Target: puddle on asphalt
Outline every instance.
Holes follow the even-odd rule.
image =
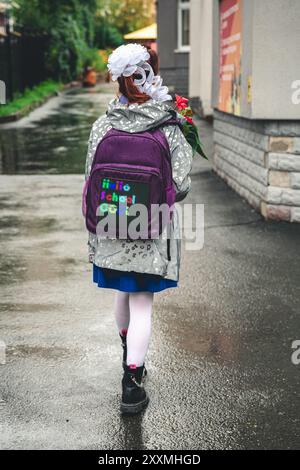
[[[21,232],[24,237],[29,235],[34,236],[40,233],[48,233],[59,229],[59,224],[55,218],[45,217],[34,217],[26,219],[22,219],[17,216],[2,216],[0,219],[0,236],[15,235]]]
[[[56,218],[46,217],[22,219],[16,216],[5,216],[0,219],[0,286],[37,280],[44,281],[66,276],[72,274],[74,268],[78,263],[78,259],[68,256],[58,256],[55,250],[57,247],[57,242],[49,241],[39,243],[27,248],[23,249],[19,247],[17,241],[20,234],[27,240],[39,238],[46,234],[60,230],[60,226]],[[13,245],[7,252],[8,242]],[[37,251],[39,254],[38,258],[36,255]]]
[[[108,102],[114,95],[99,93],[97,88],[92,94],[89,90],[80,89],[71,91],[61,96],[58,106],[48,112],[45,107],[45,114],[40,116],[38,120],[31,120],[28,116],[23,127],[21,124],[12,124],[0,129],[0,167],[0,172],[4,174],[60,174],[75,173],[80,174],[84,173],[85,161],[87,149],[87,142],[92,124],[99,116],[105,112]]]
[[[168,314],[164,323],[160,319],[160,327],[163,327],[164,333],[176,347],[177,351],[181,349],[188,353],[195,354],[203,359],[222,364],[228,364],[236,361],[240,351],[240,345],[241,339],[239,331],[234,332],[226,326],[221,328],[215,325],[207,325],[207,320],[203,319],[203,322],[199,322],[199,318],[204,314],[205,306],[202,306],[203,312],[198,304],[192,304],[189,308],[189,315],[187,316],[186,306],[169,305],[171,316]]]
[[[31,250],[26,250],[26,254],[11,256],[13,255],[6,256],[2,253],[0,253],[0,286],[26,282],[40,281],[39,282],[54,280],[60,278],[65,278],[73,273],[75,267],[79,262],[76,258],[68,257],[58,257],[49,252],[47,253],[40,251],[40,256],[36,257],[36,246]]]
[[[194,325],[185,326],[180,326],[172,327],[172,333],[175,337],[179,348],[183,349],[191,353],[196,354],[200,357],[218,362],[220,364],[231,363],[237,360],[240,349],[240,338],[239,334],[233,334],[229,331],[224,330],[221,332],[217,330],[204,328],[199,326],[197,330]],[[184,336],[182,333],[182,328],[184,327]]]
[[[14,210],[16,206],[14,195],[4,196],[2,193],[0,201],[0,210],[9,210],[13,209]],[[18,209],[27,207],[25,204],[19,201],[18,202]],[[2,216],[0,220],[0,224],[1,223],[3,216]]]
[[[12,283],[16,283],[25,280],[26,276],[27,268],[26,264],[22,258],[18,258],[10,255],[5,257],[1,253],[0,262],[0,285],[9,285]]]

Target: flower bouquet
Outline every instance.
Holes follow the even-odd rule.
[[[196,152],[204,158],[207,159],[207,157],[202,147],[202,144],[199,137],[198,130],[192,118],[193,114],[192,108],[188,104],[188,99],[179,95],[175,95],[176,105],[176,111],[186,119],[183,125],[183,133],[186,139],[191,146],[194,153]]]

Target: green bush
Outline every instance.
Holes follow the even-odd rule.
[[[74,79],[81,73],[82,58],[86,48],[86,44],[83,38],[78,25],[74,18],[69,15],[65,15],[59,19],[55,29],[52,32],[46,62],[50,74],[60,81],[66,82]]]
[[[123,37],[117,28],[107,23],[102,19],[96,24],[95,33],[95,42],[100,49],[106,49],[107,47],[114,48],[119,46],[124,43]]]
[[[16,24],[28,31],[48,33],[49,37],[44,54],[49,77],[59,81],[67,82],[76,79],[80,75],[85,64],[90,64],[99,72],[107,66],[102,58],[96,53],[96,49],[116,48],[123,43],[123,33],[151,23],[151,5],[153,0],[146,0],[142,2],[137,0],[18,0],[16,2],[12,2]]]
[[[98,49],[90,48],[86,48],[82,58],[82,67],[83,69],[87,67],[92,67],[98,72],[102,71],[106,69],[106,63],[105,63],[103,58],[99,53]]]
[[[144,26],[152,21],[151,5],[153,0],[146,0],[142,2],[138,0],[19,0],[13,3],[16,23],[28,31],[47,32],[49,38],[44,55],[49,77],[59,81],[67,82],[77,78],[80,74],[85,63],[91,65],[99,72],[106,67],[104,60],[96,53],[97,49],[115,48],[124,43],[122,33]]]
[[[28,30],[43,31],[47,31],[49,35],[49,41],[48,46],[45,52],[45,60],[49,76],[57,80],[65,82],[76,79],[82,70],[82,65],[85,53],[87,48],[94,48],[95,18],[97,7],[97,0],[86,0],[83,2],[80,0],[18,0],[19,7],[15,11],[17,23]]]
[[[108,29],[107,27],[106,47],[109,46],[113,48],[117,47],[124,43],[123,37],[119,30],[115,27],[111,25],[109,25]]]

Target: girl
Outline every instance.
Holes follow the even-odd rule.
[[[114,308],[116,321],[123,348],[123,368],[121,412],[130,414],[137,413],[147,406],[149,400],[143,385],[146,372],[144,362],[150,340],[152,308],[154,293],[170,288],[175,288],[179,277],[180,257],[180,248],[178,215],[174,209],[168,240],[162,238],[145,240],[126,240],[103,237],[89,232],[89,258],[93,266],[93,280],[100,288],[110,288],[116,290]],[[192,149],[186,140],[179,125],[164,124],[175,116],[180,121],[185,120],[174,111],[171,97],[166,86],[162,86],[162,80],[157,74],[157,54],[138,44],[129,44],[118,47],[109,57],[108,66],[113,81],[118,81],[119,89],[117,97],[110,102],[106,114],[97,119],[93,126],[90,135],[86,163],[86,179],[89,177],[93,160],[98,144],[111,128],[132,134],[150,130],[159,127],[166,137],[170,150],[173,181],[176,193],[176,201],[182,200],[187,194],[190,188],[190,174],[192,163]]]

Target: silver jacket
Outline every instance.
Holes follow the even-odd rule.
[[[168,279],[179,280],[180,257],[181,247],[179,219],[177,210],[175,209],[171,224],[170,234],[169,259],[167,253],[167,240],[163,234],[159,239],[139,240],[132,241],[102,238],[92,233],[88,233],[89,260],[100,267],[125,271],[130,271],[160,275]],[[89,176],[93,159],[97,146],[108,130],[113,128],[132,133],[144,131],[161,125],[174,115],[174,109],[171,102],[161,102],[150,100],[143,104],[121,104],[116,97],[110,102],[106,114],[98,118],[93,125],[89,138],[85,177]],[[166,136],[171,152],[172,174],[176,189],[177,197],[182,198],[189,192],[191,182],[189,175],[192,165],[193,150],[186,140],[179,126],[166,125],[161,128]],[[178,113],[177,117],[184,120]]]

